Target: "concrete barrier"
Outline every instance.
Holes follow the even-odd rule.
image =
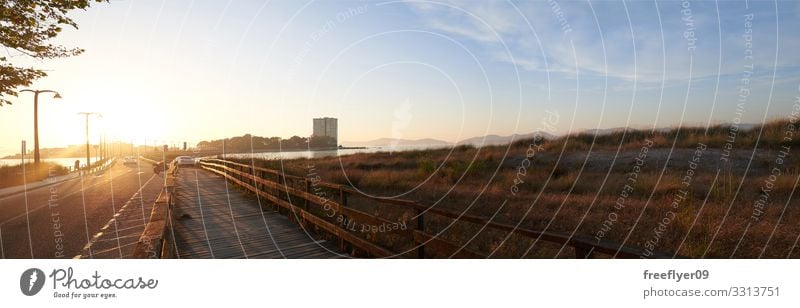
[[[175,258],[174,240],[172,231],[174,220],[172,215],[174,203],[173,197],[175,186],[175,174],[177,167],[173,165],[169,168],[165,174],[166,177],[164,186],[155,203],[151,212],[149,221],[141,235],[134,249],[133,258],[142,259],[154,259]]]

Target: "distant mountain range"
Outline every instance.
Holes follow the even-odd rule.
[[[652,128],[642,128],[620,127],[613,127],[615,128],[597,129],[588,129],[578,132],[581,134],[587,134],[591,135],[596,134],[599,136],[602,136],[625,131],[626,130],[635,130],[648,131]],[[738,126],[739,130],[744,131],[749,130],[756,128],[760,126],[760,124],[746,123],[740,123]],[[661,127],[656,129],[656,131],[661,132],[667,132],[672,130],[677,127]],[[683,127],[704,127],[704,125],[686,125]],[[724,124],[718,124],[724,126],[731,125],[729,122]]]
[[[503,145],[515,141],[534,138],[538,132],[533,132],[526,134],[514,134],[506,136],[495,135],[491,135],[469,138],[458,142],[457,144],[462,145],[466,144],[476,146],[480,146]],[[543,132],[539,132],[540,136],[546,139],[552,139],[556,137],[555,135],[549,133]]]
[[[412,139],[382,138],[368,141],[343,141],[341,145],[348,146],[382,147],[398,146],[401,147],[428,147],[447,146],[451,144],[451,143],[445,141],[429,138],[412,140]]]
[[[348,146],[384,147],[398,146],[401,147],[444,147],[453,145],[453,143],[441,140],[429,138],[412,140],[412,139],[381,138],[368,141],[348,141],[342,142],[343,145]],[[513,140],[529,139],[534,137],[536,132],[525,134],[514,134],[506,136],[495,135],[491,135],[475,137],[462,140],[456,143],[456,145],[470,145],[479,146],[500,145],[507,144]],[[547,139],[553,139],[555,135],[543,132],[540,134]]]
[[[345,146],[384,147],[444,147],[454,145],[451,142],[431,138],[417,139],[409,139],[381,138],[368,141],[345,141],[341,143]],[[494,134],[469,138],[459,141],[455,145],[466,145],[481,146],[502,145],[507,144],[513,140],[515,141],[534,138],[536,132],[525,134],[515,134],[503,136]],[[577,132],[581,134],[588,134],[607,135],[628,130],[649,130],[646,128],[613,127],[615,128],[595,129],[588,129]],[[749,130],[757,127],[761,124],[742,123],[738,125],[740,130]],[[546,139],[553,139],[560,136],[544,132],[539,133]],[[671,130],[675,127],[663,127],[656,130],[662,132]],[[731,125],[729,124],[719,124],[722,125]]]

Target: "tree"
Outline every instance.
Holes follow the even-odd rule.
[[[307,139],[302,137],[296,136],[296,135],[286,140],[284,140],[284,147],[297,149],[307,147]]]
[[[77,23],[67,16],[68,11],[88,8],[92,2],[107,2],[107,0],[0,0],[0,43],[5,49],[0,58],[0,106],[12,103],[4,97],[17,95],[16,88],[29,85],[35,80],[47,75],[43,70],[29,67],[25,68],[14,66],[9,60],[7,55],[16,53],[40,60],[80,55],[84,49],[76,48],[69,48],[48,43],[49,40],[57,36],[62,30],[62,26],[70,26],[77,29]]]

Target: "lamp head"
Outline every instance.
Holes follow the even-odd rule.
[[[62,95],[61,97],[60,93],[56,92],[53,98],[56,99],[62,99]]]

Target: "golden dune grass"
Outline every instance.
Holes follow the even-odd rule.
[[[701,129],[683,128],[655,134],[639,131],[632,132],[620,143],[621,133],[599,137],[586,161],[587,148],[594,136],[570,136],[546,142],[544,152],[536,153],[523,176],[519,174],[530,141],[522,140],[510,146],[474,147],[458,147],[450,153],[449,149],[389,153],[356,154],[342,157],[277,161],[258,161],[257,165],[275,168],[281,165],[287,173],[304,176],[311,164],[324,181],[351,185],[367,193],[382,196],[404,194],[403,198],[434,206],[486,217],[495,216],[495,221],[519,225],[525,228],[595,236],[612,211],[618,218],[603,238],[645,249],[649,240],[656,251],[692,257],[742,258],[800,256],[800,249],[794,248],[800,229],[800,209],[796,197],[790,198],[798,173],[798,159],[789,158],[780,168],[785,171],[775,180],[764,212],[753,218],[754,205],[774,163],[779,146],[794,145],[775,137],[787,123],[771,122],[767,126],[759,144],[756,157],[748,170],[746,166],[756,139],[753,132],[740,132],[733,163],[717,169],[721,150],[710,145],[725,143],[726,127],[713,127],[712,135],[704,136]],[[432,218],[427,225],[445,238],[494,257],[567,257],[571,252],[556,245],[492,230],[483,230],[476,224]],[[634,183],[629,180],[635,157],[645,137],[656,141]],[[688,187],[682,183],[698,141],[708,145]],[[388,216],[400,215],[396,208],[378,207],[366,201],[360,206]],[[626,184],[633,187],[622,209],[613,209]],[[656,230],[666,217],[670,220],[658,236]],[[676,132],[678,137],[671,159],[667,161]],[[557,156],[566,147],[570,156]],[[612,165],[610,160],[616,152],[618,160]],[[682,191],[684,197],[673,206]]]

